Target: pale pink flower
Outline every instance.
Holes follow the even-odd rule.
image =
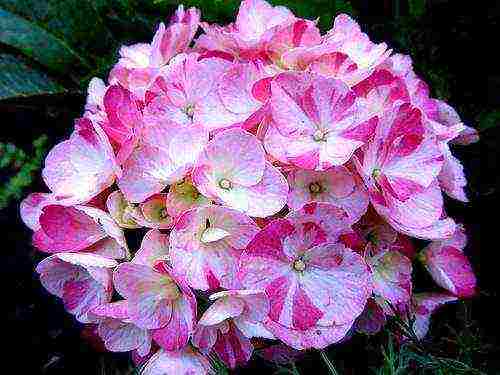
[[[221,77],[217,89],[220,100],[218,103],[224,107],[217,109],[217,112],[224,113],[226,112],[231,113],[233,124],[240,124],[245,128],[249,129],[258,125],[266,114],[267,110],[266,104],[269,98],[270,92],[270,80],[272,79],[261,64],[249,62],[251,63],[237,63],[230,67]]]
[[[42,175],[45,182],[54,195],[55,199],[67,202],[66,204],[76,204],[86,202],[113,184],[120,170],[116,162],[112,148],[107,137],[99,126],[87,119],[83,118],[76,121],[75,129],[70,138],[56,145],[47,155]]]
[[[362,32],[360,27],[357,22],[345,14],[340,14],[335,18],[333,27],[324,38],[324,44],[335,46],[333,52],[337,52],[343,54],[347,57],[349,68],[344,70],[346,74],[343,75],[345,82],[351,86],[360,82],[367,77],[380,65],[389,57],[392,52],[385,43],[376,44],[372,42],[366,34]],[[331,66],[338,63],[334,61],[330,62],[328,57],[323,63]],[[335,59],[339,58],[335,55]]]
[[[266,327],[277,337],[287,344],[297,349],[321,348],[338,341],[343,337],[356,318],[363,310],[366,302],[371,293],[371,273],[363,258],[334,239],[349,228],[349,218],[345,211],[328,204],[317,204],[313,203],[290,215],[285,219],[276,219],[259,232],[247,247],[240,260],[239,277],[245,287],[265,290],[271,304]]]
[[[412,293],[412,265],[410,260],[405,256],[399,252],[391,250],[383,250],[372,254],[372,247],[368,247],[365,253],[365,259],[371,269],[373,277],[373,292],[375,296],[382,298],[384,302],[387,301],[394,306],[407,306],[410,301]]]
[[[194,125],[186,126],[172,122],[165,122],[159,117],[150,122],[142,135],[141,143],[132,153],[123,166],[124,172],[122,176],[118,181],[118,186],[128,201],[134,203],[140,203],[155,194],[160,192],[170,184],[177,182],[187,175],[208,140],[208,133],[200,126]]]
[[[178,351],[172,351],[160,350],[151,357],[146,363],[142,369],[141,374],[146,375],[178,375],[182,374],[205,375],[215,375],[215,371],[211,367],[209,360],[189,345]]]
[[[200,19],[200,12],[195,8],[191,8],[185,11],[183,6],[180,4],[170,23],[166,28],[162,22],[158,28],[151,44],[140,43],[129,46],[124,46],[119,49],[120,58],[118,62],[113,68],[110,74],[109,81],[113,84],[118,83],[133,92],[140,100],[144,100],[147,91],[152,83],[160,73],[162,68],[177,54],[187,50],[197,30]]]
[[[413,295],[411,307],[409,315],[415,319],[413,326],[413,329],[416,335],[419,339],[423,339],[426,335],[429,329],[431,317],[434,312],[446,303],[457,301],[457,297],[448,294],[438,293],[420,293]]]
[[[217,88],[223,74],[231,65],[229,61],[216,57],[204,58],[198,53],[176,55],[169,64],[163,70],[147,94],[152,98],[145,110],[154,120],[171,121],[181,124],[197,124],[211,130],[228,127],[239,122],[239,116],[225,109],[217,92]]]
[[[302,74],[282,73],[271,84],[271,97],[270,104],[274,127],[283,137],[275,142],[268,142],[268,153],[280,159],[275,150],[280,148],[284,151],[289,162],[301,168],[319,170],[325,170],[333,166],[345,164],[351,157],[356,149],[362,146],[372,136],[376,123],[376,119],[363,119],[356,100],[356,95],[342,81],[327,78],[314,74]],[[280,141],[285,144],[280,145]]]
[[[89,313],[96,307],[111,300],[113,291],[112,280],[112,269],[117,266],[117,261],[97,255],[85,253],[59,253],[46,258],[39,263],[36,270],[40,277],[40,281],[48,292],[62,299],[65,307],[67,311],[75,316],[77,320],[83,323],[88,323],[96,321]]]
[[[106,349],[112,352],[122,352],[137,351],[137,355],[145,356],[151,351],[151,337],[148,330],[138,327],[129,320],[128,305],[127,301],[123,300],[118,302],[106,303],[96,307],[89,313],[98,319],[98,334],[103,341]]]
[[[436,240],[443,239],[451,236],[454,232],[456,228],[456,224],[451,218],[443,217],[443,198],[442,193],[437,183],[433,183],[430,187],[423,191],[412,196],[404,202],[402,202],[388,195],[387,207],[372,201],[373,205],[379,214],[397,231],[410,236],[423,239]]]
[[[187,285],[179,278],[175,276],[170,268],[166,265],[165,261],[159,260],[153,266],[134,262],[123,263],[118,266],[114,273],[113,281],[116,289],[129,303],[129,317],[131,322],[142,328],[151,330],[153,340],[164,349],[174,351],[182,349],[187,343],[193,332],[196,318],[196,301],[195,297]]]
[[[295,17],[288,8],[280,6],[274,7],[263,0],[243,0],[240,5],[239,11],[236,18],[236,22],[223,27],[216,25],[201,23],[201,25],[206,34],[200,36],[196,42],[196,48],[211,51],[220,51],[225,52],[239,59],[256,59],[264,55],[266,44],[278,31],[278,27],[295,21]]]
[[[451,238],[440,241],[435,241],[428,245],[419,256],[420,259],[436,283],[454,295],[461,297],[470,297],[476,293],[476,278],[470,263],[463,251],[465,243],[461,229],[457,225],[457,230]]]
[[[245,364],[251,357],[253,350],[253,346],[249,339],[253,337],[275,338],[272,334],[264,328],[262,323],[269,311],[269,302],[265,293],[257,290],[233,290],[216,293],[210,296],[210,299],[215,301],[205,312],[199,321],[192,341],[202,352],[208,353],[213,349],[222,360],[231,368]]]
[[[277,213],[285,206],[288,190],[288,185],[284,177],[276,168],[266,161],[264,149],[256,137],[240,129],[230,129],[216,135],[205,148],[199,159],[192,173],[193,182],[197,188],[203,195],[229,207],[243,212],[250,216],[259,217],[265,217]]]
[[[432,137],[426,137],[420,111],[408,104],[403,104],[390,112],[386,112],[381,119],[373,140],[369,143],[363,151],[363,159],[359,169],[369,189],[371,197],[377,204],[387,205],[388,195],[402,202],[407,200],[413,195],[425,191],[437,177],[443,164],[443,157],[436,139]]]
[[[237,288],[239,284],[236,275],[237,264],[241,253],[253,237],[258,231],[257,225],[247,216],[237,211],[223,207],[213,206],[200,207],[187,211],[179,217],[171,233],[171,244],[170,255],[173,268],[179,275],[183,276],[190,287],[203,290],[215,289],[221,287],[231,289]]]
[[[20,207],[20,215],[22,220],[27,227],[36,232],[40,227],[39,219],[44,207],[56,203],[53,194],[45,193],[31,193],[21,202]]]
[[[302,19],[296,19],[295,21],[287,23],[278,27],[270,39],[266,44],[266,56],[279,67],[286,68],[292,68],[287,64],[289,60],[287,56],[297,50],[302,50],[300,51],[311,49],[321,44],[322,38],[319,30],[316,24],[318,22]]]
[[[288,204],[291,209],[296,210],[300,209],[305,204],[311,202],[323,202],[332,204],[342,208],[351,216],[354,222],[359,220],[365,213],[368,207],[369,201],[366,189],[362,181],[354,174],[345,167],[334,167],[324,172],[320,172],[305,170],[295,170],[289,173],[287,177],[289,183],[290,189],[288,197]]]
[[[139,264],[152,267],[159,261],[169,261],[169,249],[170,243],[168,235],[162,233],[156,229],[152,229],[145,234],[141,243],[140,249],[136,252],[132,261],[135,264]]]

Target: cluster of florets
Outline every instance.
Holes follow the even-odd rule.
[[[180,6],[168,26],[160,25],[151,43],[123,47],[106,83],[96,77],[90,83],[86,107],[70,138],[56,145],[47,156],[42,176],[51,192],[31,194],[21,205],[22,218],[34,232],[33,243],[40,251],[51,254],[36,267],[44,287],[59,298],[79,322],[93,325],[108,351],[131,351],[139,362],[147,360],[143,374],[210,373],[209,356],[216,355],[231,368],[248,362],[257,342],[265,342],[263,355],[272,358],[290,350],[320,349],[360,332],[373,334],[382,328],[387,318],[397,313],[409,318],[419,338],[426,334],[431,313],[441,304],[475,294],[476,280],[464,251],[466,239],[463,228],[444,213],[442,193],[466,203],[466,180],[461,163],[451,154],[450,145],[477,141],[477,132],[463,124],[455,111],[446,103],[430,97],[427,85],[414,73],[410,57],[392,53],[385,43],[374,44],[349,15],[336,16],[331,31],[321,36],[315,22],[295,17],[287,8],[271,5],[262,0],[243,0],[235,23],[223,27],[200,22],[200,11]],[[422,261],[441,290],[412,295],[412,260]],[[144,235],[139,249],[129,249],[123,232],[135,229]],[[431,241],[425,249],[417,252],[410,237]],[[195,39],[199,25],[205,31]]]

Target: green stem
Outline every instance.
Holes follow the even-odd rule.
[[[335,368],[333,364],[324,351],[325,350],[320,350],[320,355],[325,364],[328,369],[330,374],[333,375],[338,375],[338,373]]]

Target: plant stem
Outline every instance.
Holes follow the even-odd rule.
[[[330,374],[333,375],[338,375],[338,373],[335,368],[333,364],[324,351],[325,350],[320,350],[320,355],[321,357],[328,369]]]

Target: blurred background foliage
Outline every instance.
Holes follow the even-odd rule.
[[[88,82],[94,76],[105,77],[116,60],[120,45],[150,41],[159,22],[166,22],[179,3],[200,8],[203,20],[225,24],[232,21],[239,5],[238,0],[0,0],[0,108],[3,118],[0,142],[0,212],[6,212],[5,219],[0,216],[0,225],[11,224],[20,198],[29,192],[44,190],[39,175],[46,151],[70,133],[72,120],[81,114]],[[500,77],[497,66],[492,69],[487,65],[495,60],[473,52],[479,38],[476,32],[479,28],[474,6],[468,1],[445,0],[269,0],[276,5],[286,5],[302,18],[317,19],[322,32],[329,29],[336,14],[343,12],[354,16],[373,40],[387,42],[395,51],[412,55],[417,72],[430,84],[434,96],[446,100],[457,109],[466,123],[480,129],[482,150],[475,146],[457,151],[469,174],[473,208],[483,202],[489,204],[497,192],[496,161],[500,115]],[[494,335],[486,334],[480,320],[493,311],[476,307],[476,300],[461,303],[458,315],[455,308],[446,307],[448,323],[434,326],[430,341],[423,346],[412,342],[399,346],[390,332],[374,337],[357,337],[322,354],[334,364],[340,374],[488,374],[499,373],[498,347]],[[27,230],[19,224],[12,224],[16,246],[12,255],[13,269],[17,278],[14,316],[25,323],[21,330],[32,340],[45,346],[46,353],[33,352],[33,363],[43,363],[42,373],[65,374],[73,355],[76,368],[93,365],[81,362],[80,357],[91,358],[90,348],[62,349],[76,345],[78,334],[67,328],[76,326],[60,306],[44,297],[32,275],[32,254],[21,259],[18,254],[28,252]],[[132,373],[127,360],[107,353],[97,362],[98,370],[85,373],[120,374]],[[316,353],[305,357],[300,363],[263,370],[277,373],[304,374],[315,368],[326,373],[328,367],[317,366],[320,356]],[[474,233],[479,233],[479,224],[473,221],[483,213],[480,208],[467,211],[450,206],[451,214],[474,227]],[[486,25],[490,35],[498,35],[500,2],[492,2],[488,10]],[[261,371],[262,361],[242,373]],[[479,179],[479,158],[486,173]],[[17,268],[21,261],[26,263],[21,277]],[[479,254],[479,234],[473,245]],[[479,271],[479,260],[473,260],[475,268]],[[49,332],[43,325],[50,320]]]

